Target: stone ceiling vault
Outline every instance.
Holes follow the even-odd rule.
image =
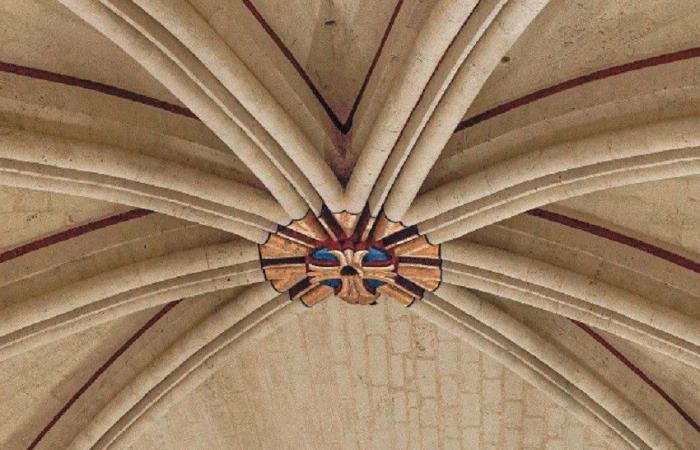
[[[700,5],[697,1],[435,0],[327,1],[317,0],[0,0],[0,419],[0,449],[407,449],[700,449]]]

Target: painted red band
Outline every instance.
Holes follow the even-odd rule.
[[[352,126],[354,115],[357,109],[381,54],[393,26],[403,4],[404,0],[398,0],[383,35],[377,50],[348,116],[345,122],[342,122],[301,65],[293,54],[255,6],[251,0],[242,0],[244,4],[294,68],[303,80],[314,96],[320,104],[335,127],[343,134],[347,134],[350,130]]]
[[[93,91],[139,103],[153,107],[186,117],[197,119],[197,117],[187,108],[140,94],[124,89],[102,83],[24,66],[4,62],[0,62],[0,72],[9,73],[30,78],[43,80],[66,85],[73,86]]]
[[[0,264],[35,251],[85,234],[106,227],[149,215],[152,211],[136,209],[66,230],[4,252],[0,254]],[[167,304],[110,357],[88,380],[52,419],[29,445],[28,450],[33,450],[48,432],[78,399],[116,359],[128,349],[146,330],[152,326],[180,301]]]
[[[380,44],[376,52],[356,98],[346,121],[341,132],[346,133],[352,128],[354,116],[358,108],[367,86],[378,61],[383,51],[384,47],[398,15],[405,0],[398,0],[380,42]]]
[[[459,123],[455,132],[468,128],[517,108],[558,93],[595,81],[633,71],[689,59],[700,57],[700,47],[689,49],[640,60],[604,69],[539,90],[466,119]]]
[[[667,393],[657,384],[643,371],[630,360],[603,337],[587,325],[572,319],[571,321],[594,339],[621,362],[633,372],[655,391],[683,417],[687,423],[697,431],[700,432],[700,427],[696,421]]]
[[[153,326],[182,300],[178,300],[166,304],[138,330],[103,363],[67,402],[41,431],[27,448],[27,450],[33,450],[45,436],[56,424],[60,419],[71,407],[106,370],[125,352],[149,329]]]
[[[7,251],[0,254],[0,264],[32,252],[97,230],[152,214],[152,211],[141,209],[135,209],[130,211],[66,230]],[[50,430],[90,386],[132,345],[150,328],[182,300],[178,300],[167,304],[160,310],[142,327],[133,335],[101,366],[97,370],[68,401],[34,439],[26,449],[33,450]]]
[[[540,209],[535,209],[527,212],[527,214],[589,233],[634,248],[695,272],[700,272],[700,264],[664,249],[614,231],[560,214]],[[569,319],[575,324],[598,342],[660,395],[697,431],[700,432],[700,428],[695,420],[684,410],[659,386],[621,352],[586,324]]]
[[[51,245],[74,238],[79,236],[99,229],[145,216],[154,213],[152,211],[141,209],[135,209],[130,211],[112,216],[93,222],[66,230],[32,242],[6,251],[0,254],[0,263],[2,263]]]
[[[586,232],[636,249],[662,259],[679,266],[700,274],[700,263],[662,248],[608,229],[597,225],[592,224],[560,214],[538,208],[526,212],[526,214],[537,217]]]

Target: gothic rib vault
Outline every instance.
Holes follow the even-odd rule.
[[[0,0],[0,449],[195,449],[700,449],[700,18],[697,1],[439,0],[423,1],[213,0]]]

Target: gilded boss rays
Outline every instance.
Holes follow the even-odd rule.
[[[347,303],[367,305],[374,304],[380,295],[384,294],[407,306],[423,296],[425,291],[438,288],[441,278],[440,250],[438,245],[432,245],[412,227],[407,227],[389,221],[383,216],[376,220],[368,215],[366,211],[359,215],[344,213],[331,214],[325,207],[319,218],[311,214],[286,226],[282,226],[260,247],[261,265],[267,278],[279,292],[288,291],[293,300],[299,299],[309,307],[334,294]]]

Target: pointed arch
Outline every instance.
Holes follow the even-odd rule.
[[[626,400],[585,368],[569,357],[555,346],[509,315],[463,288],[443,285],[434,294],[430,294],[423,300],[427,306],[419,308],[420,313],[431,307],[457,320],[450,325],[453,330],[457,324],[483,336],[473,340],[477,345],[481,344],[487,352],[494,346],[482,344],[484,336],[506,352],[497,351],[489,354],[517,372],[524,372],[519,363],[512,364],[513,356],[547,377],[558,387],[558,391],[553,389],[551,384],[536,380],[552,398],[569,408],[579,417],[588,423],[601,422],[632,448],[662,449],[678,449],[679,445],[659,427],[648,419],[644,413]],[[540,378],[530,371],[527,378]]]
[[[440,66],[442,59],[453,44],[458,48],[455,53],[460,50],[468,52],[468,43],[454,42],[460,31],[465,27],[478,3],[472,0],[436,2],[426,22],[423,26],[403,67],[400,76],[393,85],[385,103],[372,127],[366,143],[359,156],[349,182],[345,196],[345,209],[353,213],[360,213],[373,190],[387,159],[394,150],[401,135],[410,133],[405,129],[422,96],[427,94],[428,99],[424,100],[428,111],[444,92],[444,87],[437,80],[433,82],[435,92],[424,92],[434,76],[447,83],[461,61],[446,61]],[[370,205],[371,213],[377,215],[376,205]],[[478,7],[488,9],[492,1],[487,1],[489,5]],[[467,32],[466,40],[472,36]],[[440,74],[435,72],[440,68]]]
[[[476,97],[502,57],[546,5],[548,0],[529,0],[525,1],[509,1],[498,13],[494,21],[483,34],[455,75],[452,82],[427,122],[402,168],[400,173],[394,182],[384,204],[384,212],[391,221],[401,221],[408,210],[429,172],[469,106]]]
[[[3,318],[0,328],[0,359],[4,359],[37,346],[101,323],[144,309],[187,297],[262,281],[263,276],[259,266],[257,246],[244,240],[183,251],[127,265],[105,272],[42,295],[5,306],[0,312]]]
[[[222,109],[221,103],[210,96],[211,88],[228,97],[226,105],[231,108],[237,108],[238,103],[201,63],[191,67],[186,71],[161,48],[141,33],[145,30],[142,21],[147,25],[154,21],[132,4],[124,1],[119,4],[134,14],[130,23],[116,14],[107,7],[94,0],[87,1],[61,0],[64,5],[111,40],[135,59],[148,71],[174,94],[214,132],[256,175],[292,218],[297,219],[304,216],[309,206],[288,178],[280,171],[280,167],[292,167],[288,163],[281,165],[270,152],[275,150],[267,147],[260,148],[231,117],[231,109]],[[162,34],[163,30],[156,27],[166,44],[175,45],[175,51],[179,43],[167,34]],[[207,79],[202,80],[192,73],[196,73]],[[284,155],[276,154],[279,158]]]
[[[235,353],[250,342],[272,332],[282,322],[290,319],[304,307],[298,302],[290,302],[286,294],[280,295],[265,282],[250,288],[198,324],[162,353],[148,366],[125,386],[73,439],[68,448],[79,450],[94,450],[112,448],[116,446],[127,447],[145,430],[154,419],[162,415],[176,402],[202,382]]]
[[[318,213],[320,206],[311,201],[313,195],[305,190],[315,189],[325,204],[333,211],[341,211],[342,188],[334,173],[308,138],[268,91],[246,67],[211,26],[188,2],[180,0],[170,1],[144,1],[136,0],[132,2],[154,19],[181,45],[194,55],[201,63],[240,104],[240,108],[232,116],[251,138],[260,142],[259,147],[268,152],[280,171],[288,171],[287,177],[307,200],[314,211]],[[175,43],[169,45],[164,32],[151,32],[144,18],[137,17],[137,8],[131,8],[126,0],[105,0],[111,9],[129,20],[139,24],[151,40],[159,41],[160,45],[168,45],[170,51],[181,66],[187,63],[187,54],[174,49]],[[189,63],[193,68],[196,63],[193,58]],[[207,85],[214,85],[212,79]]]
[[[462,240],[448,243],[442,246],[444,281],[449,284],[471,287],[592,325],[633,341],[700,369],[700,322],[696,319],[619,288],[550,264],[502,250]]]

